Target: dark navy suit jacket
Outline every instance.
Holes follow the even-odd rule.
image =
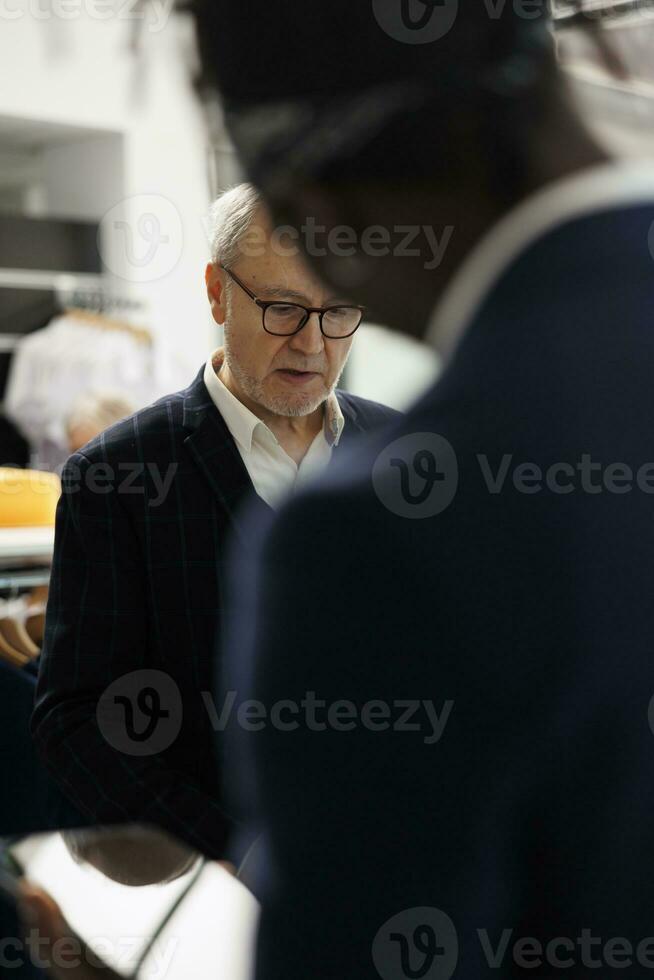
[[[651,968],[654,931],[654,743],[651,705],[654,689],[654,262],[647,243],[654,223],[654,205],[634,204],[567,221],[525,248],[488,292],[439,382],[408,413],[272,518],[253,518],[250,548],[236,562],[241,609],[230,631],[227,685],[277,713],[277,724],[234,727],[231,777],[263,836],[259,890],[262,903],[257,980],[334,980],[416,976],[463,978],[645,976]],[[419,501],[434,466],[432,505]]]
[[[202,369],[188,389],[165,397],[106,431],[69,459],[63,474],[63,492],[58,506],[54,561],[32,729],[41,757],[67,797],[91,824],[156,823],[210,857],[222,857],[230,822],[223,806],[220,784],[220,755],[212,753],[214,717],[207,701],[213,689],[213,644],[224,613],[227,537],[240,534],[239,508],[250,495],[264,513],[270,509],[256,494],[230,431],[206,391]],[[336,453],[345,452],[361,435],[397,415],[393,410],[340,391],[336,393],[346,422]]]

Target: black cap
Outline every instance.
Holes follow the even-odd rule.
[[[548,0],[276,0],[194,0],[205,81],[221,91],[229,128],[250,176],[261,185],[313,172],[339,156],[351,157],[398,116],[420,112],[427,102],[445,118],[455,113],[461,104],[481,90],[515,98],[531,82],[552,46]]]
[[[202,49],[207,68],[228,102],[247,103],[300,99],[322,100],[383,83],[419,76],[437,87],[446,74],[459,71],[476,72],[501,63],[533,43],[534,36],[546,29],[550,19],[548,0],[264,0],[196,0]]]

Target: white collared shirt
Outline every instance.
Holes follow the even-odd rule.
[[[286,453],[269,427],[235,397],[218,376],[224,357],[224,349],[218,348],[207,360],[204,373],[204,381],[210,397],[223,418],[236,444],[257,494],[275,510],[285,496],[294,492],[328,464],[333,449],[339,442],[345,423],[336,395],[331,392],[324,405],[324,425],[313,441],[299,465]]]
[[[446,359],[450,358],[487,296],[513,261],[536,240],[563,223],[591,213],[622,206],[654,202],[654,171],[650,162],[611,161],[582,171],[549,184],[512,209],[484,235],[459,268],[431,314],[425,339]]]

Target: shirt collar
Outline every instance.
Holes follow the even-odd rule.
[[[508,212],[478,243],[457,271],[431,315],[425,340],[438,350],[444,359],[449,359],[486,298],[503,273],[530,244],[565,221],[576,219],[590,213],[619,206],[654,201],[654,175],[651,164],[612,161],[559,180],[545,187]]]
[[[244,450],[251,452],[255,432],[259,428],[275,437],[269,428],[256,415],[234,396],[218,376],[224,360],[224,348],[218,348],[209,357],[205,365],[204,380],[207,391],[235,439]],[[325,439],[330,447],[338,446],[345,424],[345,420],[335,393],[331,392],[324,404],[324,423],[323,430]]]
[[[326,400],[325,404],[324,419],[324,433],[327,443],[331,446],[337,446],[340,440],[345,424],[345,420],[336,395],[333,390]]]

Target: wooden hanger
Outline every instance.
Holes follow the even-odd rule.
[[[28,615],[25,622],[25,629],[32,642],[40,648],[43,642],[45,627],[45,611],[40,612]]]
[[[0,659],[9,664],[15,667],[21,668],[30,661],[30,657],[13,648],[5,639],[0,631]]]
[[[47,584],[36,586],[26,595],[26,602],[28,609],[32,609],[32,607],[38,607],[38,611],[41,611],[41,607],[47,603],[49,587]]]
[[[33,641],[28,634],[25,627],[21,622],[10,617],[5,617],[0,619],[0,633],[10,648],[23,654],[29,659],[36,657],[40,652],[39,648]]]
[[[104,314],[88,310],[72,307],[65,310],[66,315],[86,323],[99,329],[129,333],[138,342],[148,345],[152,344],[152,335],[148,329],[143,327],[137,327],[127,321],[110,318]]]

